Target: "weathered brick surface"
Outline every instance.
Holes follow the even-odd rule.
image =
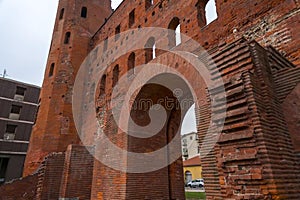
[[[205,27],[204,8],[207,1],[189,0],[176,1],[166,0],[154,0],[154,4],[146,10],[144,1],[125,0],[100,28],[104,18],[110,14],[109,1],[99,1],[61,0],[59,6],[59,11],[65,6],[65,19],[56,21],[41,97],[42,101],[37,123],[33,132],[26,162],[24,175],[28,175],[36,169],[47,154],[51,152],[65,152],[69,144],[79,143],[72,117],[71,93],[75,76],[80,64],[91,49],[108,37],[114,37],[116,27],[120,25],[120,32],[129,30],[128,15],[134,8],[136,16],[131,28],[146,27],[159,27],[168,28],[173,18],[177,17],[181,25],[181,32],[196,40],[209,51],[212,59],[203,60],[208,64],[213,81],[219,79],[215,72],[219,71],[224,82],[227,101],[225,123],[218,142],[212,150],[202,142],[210,143],[214,141],[216,126],[221,119],[220,113],[225,112],[221,103],[211,107],[211,101],[218,101],[224,98],[220,93],[217,85],[207,87],[202,79],[195,76],[195,72],[189,64],[169,53],[164,54],[151,62],[157,62],[176,69],[183,75],[196,90],[196,111],[200,143],[203,143],[202,150],[208,154],[202,161],[203,171],[208,199],[298,199],[300,191],[299,162],[294,150],[299,150],[297,127],[294,122],[298,120],[299,111],[292,108],[298,98],[299,86],[300,44],[299,28],[300,18],[298,1],[294,0],[279,1],[275,0],[216,0],[218,19]],[[46,179],[39,183],[42,189],[40,196],[47,195],[52,188],[57,198],[60,186],[61,196],[68,197],[72,191],[78,196],[83,195],[87,199],[91,179],[76,179],[77,175],[83,174],[79,166],[91,167],[93,174],[90,199],[183,199],[183,176],[180,170],[182,160],[178,160],[169,166],[157,171],[141,174],[124,173],[110,168],[95,160],[92,168],[90,159],[86,162],[77,159],[87,153],[81,151],[83,147],[72,146],[67,152],[66,160],[59,160],[62,180],[53,171],[47,176],[51,181],[56,176],[55,188],[49,187]],[[102,127],[112,142],[120,148],[136,152],[153,151],[165,145],[173,136],[173,131],[179,128],[181,120],[179,111],[166,110],[170,119],[164,129],[149,141],[126,136],[117,126],[112,116],[112,96],[114,67],[119,64],[119,77],[127,73],[128,55],[124,55],[109,66],[106,72],[106,82],[105,95],[98,98],[96,106]],[[153,85],[145,85],[139,92],[140,97],[144,96],[154,101],[163,96],[173,97],[168,91]],[[122,46],[127,37],[109,42],[107,50],[98,49],[98,54],[104,55],[111,54]],[[127,159],[125,155],[116,155],[111,158],[113,162],[129,166],[140,166],[139,161]],[[143,109],[130,113],[141,124],[147,124],[149,119]],[[81,6],[86,6],[93,17],[83,20],[79,15]],[[145,51],[136,51],[136,66],[145,63]],[[72,34],[69,46],[63,44],[64,33],[69,30]],[[75,179],[86,183],[88,187],[77,191],[78,185],[71,183]],[[52,62],[56,63],[55,77],[47,77]],[[183,81],[179,78],[163,75],[165,81]],[[158,48],[167,44],[166,38],[161,38],[157,43]],[[214,129],[207,131],[213,114]],[[156,160],[162,162],[169,158],[167,153]],[[119,95],[125,95],[127,87],[119,88]],[[92,145],[92,136],[87,135],[84,140]],[[191,51],[202,58],[198,48]],[[189,91],[182,83],[178,88]],[[127,40],[135,39],[134,31]],[[100,148],[96,146],[94,151],[101,154]],[[276,51],[268,45],[275,47],[280,53]],[[208,90],[212,95],[212,99],[208,95]],[[86,123],[90,119],[83,119]]]
[[[67,148],[64,167],[63,176],[61,182],[60,193],[59,198],[73,198],[86,199],[90,199],[93,170],[94,157],[90,153],[89,151],[93,152],[93,148],[83,146],[75,145],[71,145]]]
[[[64,153],[51,153],[50,155],[46,156],[40,167],[38,171],[38,182],[36,186],[36,190],[37,192],[35,199],[40,200],[55,200],[59,198],[60,184],[61,184],[62,176],[64,168],[64,163],[65,157]]]
[[[0,186],[0,199],[3,200],[31,200],[35,199],[36,193],[36,187],[38,179],[38,175],[36,172],[36,174],[28,176],[27,177],[18,179]]]

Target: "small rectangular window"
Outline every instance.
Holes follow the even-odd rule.
[[[135,9],[131,11],[129,15],[129,28],[133,27],[132,26],[135,22]]]
[[[21,87],[17,86],[16,93],[18,95],[24,96],[25,94],[26,88]]]
[[[16,114],[20,114],[22,106],[12,105],[11,112],[11,113]]]
[[[50,67],[49,73],[49,77],[53,76],[55,65],[53,62]]]
[[[70,32],[66,32],[64,42],[64,44],[69,44],[70,40],[71,34]]]
[[[63,19],[64,15],[64,8],[62,8],[59,16],[59,20]]]
[[[108,38],[109,37],[105,38],[103,50],[104,53],[107,49],[108,47]]]
[[[25,100],[24,99],[25,94],[26,90],[26,88],[21,87],[17,86],[16,88],[16,92],[14,96],[14,100],[21,101]]]
[[[82,7],[81,12],[81,16],[82,18],[86,18],[87,16],[87,8],[86,7]]]
[[[6,133],[15,134],[17,126],[18,125],[11,125],[7,124],[6,127]]]
[[[120,25],[118,25],[115,30],[115,40],[118,40],[120,36],[120,33],[121,29]]]

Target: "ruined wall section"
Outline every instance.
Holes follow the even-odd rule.
[[[0,186],[0,200],[17,200],[15,199],[22,200],[30,200],[35,199],[36,195],[36,185],[38,181],[38,175],[36,172],[35,174],[28,176],[27,177],[14,180],[13,181]]]

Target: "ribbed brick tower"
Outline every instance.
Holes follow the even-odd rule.
[[[77,135],[73,120],[72,111],[72,93],[73,85],[78,69],[88,53],[90,40],[100,26],[104,23],[106,18],[112,13],[111,4],[111,0],[60,0],[54,28],[51,46],[49,53],[40,99],[40,107],[35,125],[31,136],[30,143],[24,167],[24,176],[31,174],[38,168],[41,162],[46,155],[52,152],[61,152],[66,150],[69,144],[76,144],[81,143]]]

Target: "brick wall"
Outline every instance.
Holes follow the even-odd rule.
[[[36,186],[38,179],[38,175],[36,172],[36,174],[28,176],[27,177],[18,179],[0,186],[0,199],[3,200],[17,200],[15,199],[22,200],[30,200],[35,199],[36,193]]]
[[[299,79],[297,75],[300,62],[299,33],[299,3],[295,0],[280,1],[274,0],[238,0],[216,1],[218,19],[206,26],[204,18],[198,19],[204,12],[205,2],[194,0],[170,1],[171,0],[154,1],[154,5],[146,8],[145,1],[125,0],[100,28],[100,25],[111,12],[107,7],[96,6],[94,10],[95,14],[100,10],[105,11],[99,18],[97,24],[93,19],[87,23],[70,13],[66,15],[67,21],[56,21],[53,37],[53,44],[50,52],[42,94],[41,111],[38,118],[37,125],[34,129],[25,168],[25,176],[35,170],[44,156],[53,151],[65,151],[69,144],[79,143],[72,117],[71,97],[73,84],[78,68],[88,52],[107,37],[114,37],[116,27],[120,26],[120,32],[129,30],[128,15],[135,8],[136,19],[131,28],[156,26],[167,28],[174,17],[178,18],[181,25],[181,31],[197,41],[210,52],[212,59],[206,63],[216,62],[210,68],[213,80],[217,80],[216,71],[220,72],[225,85],[227,99],[225,124],[219,141],[212,149],[204,145],[203,150],[209,155],[202,159],[203,175],[206,183],[207,199],[249,199],[278,198],[297,199],[299,191],[299,167],[290,136],[290,131],[297,138],[296,127],[292,124],[297,119],[298,111],[293,110],[292,117],[282,111],[287,107],[292,110],[292,104],[297,100]],[[142,174],[125,173],[108,167],[98,161],[94,161],[91,199],[130,199],[134,198],[155,199],[182,198],[183,192],[179,183],[183,181],[182,173],[178,171],[182,163],[179,159],[174,164],[154,172]],[[106,96],[98,99],[97,106],[105,133],[115,145],[122,149],[139,152],[157,148],[167,143],[171,136],[163,134],[170,132],[166,126],[151,143],[127,137],[116,125],[113,119],[111,105],[115,66],[119,64],[119,77],[127,72],[127,54],[111,63],[106,72]],[[153,61],[175,68],[185,76],[192,86],[196,86],[196,105],[199,138],[209,143],[215,139],[214,130],[206,131],[212,115],[217,116],[224,111],[221,104],[211,108],[210,100],[221,101],[218,86],[207,87],[202,79],[198,79],[189,64],[169,54],[165,54]],[[78,185],[72,185],[72,180],[83,173],[80,166],[90,166],[91,160],[82,163],[77,159],[86,154],[75,147],[74,152],[79,151],[78,155],[73,155],[73,151],[68,150],[65,163],[63,156],[52,163],[60,169],[59,173],[50,167],[39,183],[39,198],[58,197],[59,178],[64,173],[61,195],[68,197],[70,192],[75,191]],[[108,45],[108,50],[98,49],[98,53],[104,55],[113,54],[127,40],[135,40],[135,31],[126,37],[111,40]],[[126,155],[115,155],[109,158],[121,165],[140,165],[138,161],[127,159]],[[152,93],[157,87],[151,86],[143,95],[154,99],[160,96],[169,95],[168,91],[160,90],[161,94]],[[75,31],[74,38],[70,45],[62,45],[63,34],[68,30]],[[54,77],[47,77],[48,69],[53,61],[59,66]],[[145,51],[136,51],[136,65],[145,63]],[[88,195],[90,179],[79,179],[88,185],[76,195]],[[181,120],[176,113],[171,121],[173,130],[179,127]],[[75,1],[61,1],[59,11],[62,7],[71,5]],[[78,0],[74,11],[80,11],[83,2]],[[262,47],[273,45],[281,54],[272,49],[267,50]],[[100,147],[95,146],[95,152],[105,156]],[[127,87],[119,89],[119,95],[125,94]],[[84,140],[92,142],[93,135],[87,135]],[[50,181],[56,181],[57,187],[49,187]],[[169,42],[163,39],[157,45],[165,45]],[[207,94],[208,91],[212,92],[214,98],[210,99]],[[156,186],[159,182],[166,187],[160,188]],[[196,48],[192,53],[201,56]],[[138,112],[134,115],[141,117],[144,113]],[[147,124],[147,117],[139,122]],[[220,119],[216,118],[212,123],[217,124]],[[246,42],[255,39],[258,43]],[[280,57],[285,56],[291,63]],[[163,161],[163,156],[157,160]],[[149,195],[149,189],[154,190]]]

